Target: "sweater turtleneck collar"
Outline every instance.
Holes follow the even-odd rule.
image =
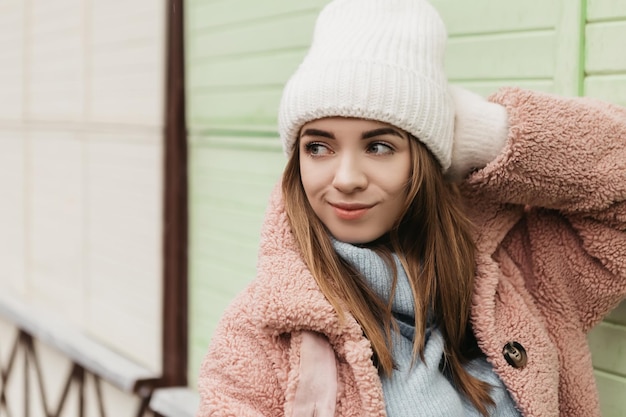
[[[364,278],[371,289],[385,302],[390,301],[393,279],[393,270],[385,261],[382,257],[373,250],[368,248],[356,246],[351,244],[332,239],[333,245],[339,256],[357,270]],[[407,316],[414,319],[414,300],[412,290],[406,273],[396,253],[392,254],[397,272],[397,281],[395,291],[393,295],[392,312],[395,315]]]

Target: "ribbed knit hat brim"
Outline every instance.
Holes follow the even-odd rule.
[[[424,0],[334,0],[320,13],[311,47],[303,62],[285,86],[279,110],[279,130],[285,154],[291,154],[301,127],[309,121],[336,116],[370,119],[388,123],[404,130],[419,139],[435,156],[445,172],[450,164],[454,123],[454,111],[443,67],[443,59],[446,37],[445,28],[435,9]]]

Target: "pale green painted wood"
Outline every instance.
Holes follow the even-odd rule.
[[[584,94],[626,106],[626,60],[623,53],[624,44],[623,40],[626,36],[626,20],[616,20],[616,21],[587,24],[585,30],[586,42],[585,46],[584,69],[588,75],[584,81]],[[622,416],[626,415],[626,346],[626,302],[622,304],[610,314],[605,321],[590,332],[589,339],[599,392],[603,417]],[[625,10],[622,2],[620,7],[617,2],[589,0],[588,7],[588,20],[592,22],[606,20],[623,19]]]
[[[234,25],[241,25],[255,21],[275,18],[277,16],[282,16],[292,14],[318,12],[329,0],[286,1],[284,0],[267,0],[261,1],[239,0],[231,0],[229,1],[223,1],[205,2],[194,5],[192,13],[189,13],[188,24],[188,30],[194,32],[205,30],[213,30],[220,27]]]
[[[626,378],[626,301],[620,304],[607,318],[607,319],[590,333],[589,338],[594,365],[599,370],[595,373],[599,391],[603,417],[622,416],[626,415]]]
[[[626,20],[626,2],[623,0],[588,0],[588,6],[587,17],[590,22],[602,20],[611,20],[625,18]]]
[[[626,327],[626,301],[623,301],[607,318],[608,322]],[[626,343],[626,338],[623,342]]]
[[[240,158],[236,158],[237,154],[231,150],[234,146],[238,151],[248,142],[251,147],[256,146],[256,142],[269,142],[279,144],[278,136],[267,137],[220,136],[214,133],[211,138],[191,138],[191,142],[198,153],[198,157],[194,161],[194,169],[211,170],[215,172],[207,172],[207,176],[214,173],[225,174],[232,177],[221,178],[221,181],[238,181],[238,178],[230,176],[232,175],[251,174],[251,177],[246,177],[246,183],[262,180],[264,182],[269,178],[273,178],[284,163],[282,155],[274,155],[274,151],[263,155],[253,153],[245,154]],[[202,143],[206,146],[198,146]]]
[[[233,126],[237,125],[256,126],[264,130],[271,129],[276,131],[276,115],[282,87],[304,56],[306,50],[292,51],[265,56],[245,56],[241,58],[214,62],[209,61],[188,68],[188,84],[191,91],[188,95],[188,107],[187,120],[192,129],[198,127]]]
[[[459,0],[432,0],[431,2],[438,10],[447,26],[450,36],[464,35],[480,33],[507,32],[554,28],[557,21],[561,2],[553,0],[528,0],[524,1],[510,0],[473,0],[469,3],[463,3]]]
[[[570,96],[577,96],[582,95],[583,91],[584,70],[583,65],[584,58],[583,54],[584,50],[584,24],[586,19],[585,14],[584,0],[575,1],[567,0],[560,0],[560,13],[558,16],[556,27],[554,79],[555,86],[554,92],[560,94]]]
[[[585,95],[601,99],[625,106],[626,106],[626,74],[618,74],[616,75],[590,76],[585,79]]]
[[[595,376],[600,398],[601,412],[602,417],[624,417],[626,414],[626,398],[624,394],[626,393],[626,378],[624,378],[600,371],[596,371]]]
[[[206,130],[198,129],[197,131],[199,136],[191,136],[190,141],[195,147],[202,146],[209,147],[218,149],[223,148],[234,150],[262,151],[277,152],[282,151],[282,145],[275,130],[270,133],[257,130],[246,130],[247,126],[241,125],[239,131],[232,130]],[[226,136],[226,133],[231,134]]]
[[[579,94],[582,82],[582,72],[577,70],[580,59],[582,3],[569,0],[537,0],[522,2],[509,0],[503,1],[479,0],[471,2],[471,7],[463,7],[458,0],[432,0],[433,4],[440,12],[450,35],[447,57],[447,69],[451,80],[467,85],[485,95],[504,85],[514,85],[571,95]],[[546,40],[543,36],[554,31],[554,39]],[[471,36],[486,34],[490,36]]]
[[[190,309],[189,313],[192,320],[201,318],[201,321],[193,321],[193,325],[189,327],[190,348],[189,352],[188,382],[190,386],[195,387],[202,360],[206,354],[207,348],[210,342],[210,337],[214,332],[218,322],[223,312],[232,301],[233,298],[231,294],[222,294],[215,291],[202,291],[195,286],[189,294]],[[210,274],[210,271],[197,271],[197,274]],[[216,276],[214,274],[206,276]]]
[[[195,63],[202,59],[206,59],[227,56],[234,56],[246,54],[259,54],[277,50],[292,49],[306,49],[311,41],[314,22],[317,15],[317,11],[309,13],[283,16],[270,20],[257,21],[241,26],[230,26],[222,28],[218,31],[202,32],[195,35],[188,43],[191,63]]]
[[[190,141],[190,276],[190,344],[189,373],[190,381],[195,381],[200,363],[215,327],[225,307],[250,281],[254,276],[260,229],[270,192],[276,183],[284,166],[285,158],[280,150],[278,137],[230,137],[213,134],[208,137],[192,137]],[[272,145],[259,145],[272,141]]]
[[[206,240],[205,235],[212,244],[218,239],[228,244],[236,244],[242,247],[253,248],[254,256],[260,225],[270,189],[276,182],[284,166],[285,158],[280,152],[262,152],[252,149],[231,149],[220,147],[193,146],[194,155],[192,172],[193,176],[190,186],[193,204],[202,209],[195,212],[193,219],[198,228],[193,235],[192,239]],[[217,252],[209,251],[225,261],[228,255],[222,254],[222,248],[216,248]],[[202,251],[202,247],[194,247],[194,250]]]
[[[451,39],[448,44],[448,54],[446,60],[446,69],[450,78],[456,81],[482,79],[550,79],[554,76],[555,34],[554,30],[491,35],[487,36],[472,36]]]
[[[191,105],[188,111],[188,118],[193,124],[193,130],[209,126],[235,126],[243,124],[246,128],[254,126],[262,130],[276,130],[277,111],[282,91],[282,86],[272,86],[255,89],[250,88],[242,90],[233,89],[222,91],[208,91],[196,93],[189,101]]]
[[[239,254],[243,252],[255,256],[257,247],[249,240],[251,232],[259,232],[259,217],[256,213],[250,214],[259,209],[239,207],[235,201],[219,201],[208,199],[199,199],[196,204],[204,208],[202,214],[195,217],[195,223],[198,228],[191,242],[195,244],[207,244],[208,248],[201,245],[193,248],[200,259],[211,259],[220,262],[228,263],[232,260],[233,264],[240,259],[235,253]],[[234,247],[238,250],[229,253]],[[224,243],[221,247],[219,242]],[[265,201],[265,197],[261,201]]]
[[[294,72],[305,53],[303,50],[276,53],[269,55],[255,55],[212,61],[203,61],[192,66],[188,70],[189,87],[193,95],[206,89],[223,89],[227,87],[248,88],[254,86],[283,85],[290,75]]]
[[[621,376],[626,378],[626,339],[626,327],[622,325],[618,325],[604,322],[594,328],[588,335],[589,345],[592,351],[592,357],[595,368],[610,373]]]
[[[585,50],[586,60],[585,67],[587,74],[596,74],[618,72],[626,72],[626,53],[624,53],[626,46],[625,42],[626,36],[626,20],[622,21],[595,23],[587,25],[586,34],[587,41]]]
[[[212,241],[208,240],[203,244],[210,250],[211,254],[195,252],[190,253],[199,259],[194,266],[194,272],[199,275],[204,276],[211,279],[211,283],[205,284],[205,291],[222,294],[226,298],[231,299],[254,278],[254,265],[246,261],[248,259],[256,259],[256,247],[251,251],[246,247],[239,245],[234,241],[225,241],[216,236]],[[219,257],[219,254],[223,254],[228,252],[232,253],[226,259]],[[237,253],[239,257],[234,256]]]

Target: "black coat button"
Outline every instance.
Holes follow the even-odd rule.
[[[513,341],[506,344],[503,349],[503,355],[509,365],[513,366],[515,368],[520,369],[526,366],[528,360],[526,351],[524,347],[518,342]]]

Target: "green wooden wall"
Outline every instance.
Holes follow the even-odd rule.
[[[581,64],[584,68],[584,77],[583,94],[607,100],[626,106],[626,23],[626,2],[622,0],[588,0],[585,19],[584,33],[585,41],[583,56]],[[600,393],[603,416],[608,417],[626,416],[626,301],[603,322],[591,332],[589,339],[594,365],[596,369],[596,379]]]
[[[584,86],[584,94],[608,100],[626,106],[626,1],[620,0],[588,0],[585,30],[584,69],[585,73]]]
[[[192,384],[216,323],[226,305],[254,276],[259,231],[268,195],[279,176],[285,162],[276,132],[276,113],[283,84],[298,65],[309,44],[316,15],[327,0],[269,0],[261,2],[250,0],[187,0],[186,7],[187,122],[190,148],[190,352],[189,377]],[[570,95],[591,95],[626,105],[626,56],[623,52],[623,41],[626,37],[626,2],[621,0],[481,0],[432,0],[449,28],[447,69],[450,80],[487,96],[501,85],[513,85]],[[626,306],[622,306],[590,335],[604,417],[626,416]]]
[[[228,303],[254,276],[259,231],[269,193],[277,181],[285,163],[276,131],[276,115],[283,84],[302,59],[310,41],[314,19],[325,1],[251,0],[191,0],[186,3],[187,124],[189,129],[190,163],[190,344],[189,379],[192,383],[196,380],[197,370],[219,316]]]
[[[486,95],[503,85],[512,85],[575,96],[579,93],[580,73],[577,69],[579,65],[581,45],[581,4],[570,0],[529,0],[522,2],[511,0],[474,0],[470,3],[459,0],[432,0],[448,27],[449,37],[446,65],[450,80]]]

